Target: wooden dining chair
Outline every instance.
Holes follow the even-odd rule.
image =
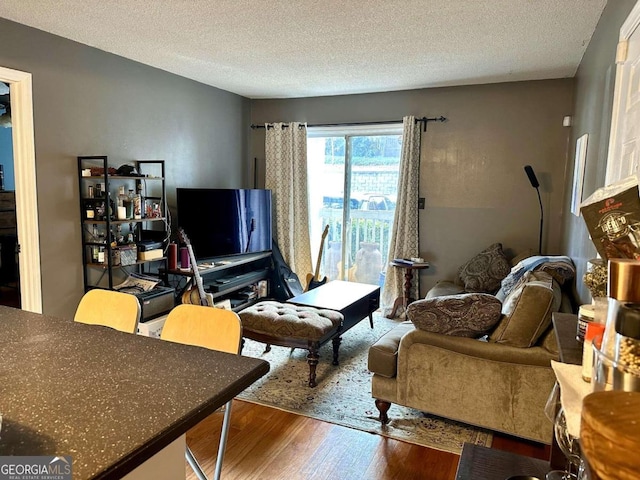
[[[110,327],[123,332],[132,333],[136,333],[141,314],[141,308],[138,299],[133,295],[111,290],[99,289],[93,289],[85,293],[78,306],[74,317],[74,321],[87,324],[100,325]]]
[[[214,350],[235,354],[240,354],[242,338],[242,325],[239,316],[234,312],[227,310],[205,306],[189,304],[182,304],[175,307],[168,315],[161,333],[160,339],[169,341],[208,348]],[[230,422],[232,399],[224,406],[224,416],[214,475],[214,480],[219,480],[220,477]],[[201,480],[207,480],[206,475],[187,445],[185,455],[187,460],[197,477]]]

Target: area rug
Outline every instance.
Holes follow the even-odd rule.
[[[378,413],[371,395],[371,373],[367,368],[367,349],[381,336],[395,326],[397,322],[375,314],[374,319],[374,329],[370,327],[368,319],[364,320],[343,335],[340,347],[340,366],[332,366],[332,346],[330,341],[320,349],[320,362],[317,367],[317,388],[309,388],[307,384],[309,371],[306,356],[306,350],[272,346],[270,352],[265,352],[265,344],[246,339],[242,355],[268,360],[271,371],[238,396],[239,399],[276,408],[336,424],[448,452],[459,454],[465,442],[486,446],[491,446],[492,433],[462,424],[422,413],[416,410],[393,404],[388,413],[391,422],[383,428],[378,419]]]

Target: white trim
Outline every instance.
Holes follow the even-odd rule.
[[[629,15],[621,27],[620,31],[620,35],[619,39],[624,41],[628,40],[636,29],[640,24],[640,2],[637,2],[631,11]]]
[[[0,80],[10,84],[12,115],[12,133],[16,190],[16,213],[20,247],[19,262],[21,301],[21,309],[42,314],[42,291],[36,180],[32,86],[32,77],[30,73],[0,67]]]
[[[610,135],[605,178],[605,185],[608,185],[624,176],[620,171],[620,157],[616,147],[618,139],[619,129],[620,106],[624,88],[622,71],[624,67],[624,62],[618,62],[616,65],[616,73]],[[640,25],[640,2],[636,2],[632,10],[620,29],[619,42],[626,43]]]

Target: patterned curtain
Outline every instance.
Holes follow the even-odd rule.
[[[289,124],[277,123],[265,125],[266,132],[265,141],[266,166],[265,181],[265,188],[272,190],[274,209],[274,237],[285,261],[301,280],[308,273],[312,272],[308,214],[307,171],[307,130],[306,125],[294,122]]]
[[[404,258],[419,257],[418,203],[420,166],[420,124],[416,124],[414,116],[403,117],[403,136],[397,194],[397,201],[393,226],[393,235],[390,242],[389,253],[389,261],[395,258]],[[381,301],[384,316],[388,316],[392,310],[393,304],[396,298],[403,296],[404,286],[404,269],[388,266]],[[412,298],[418,298],[419,286],[418,276],[414,275],[412,283],[413,289],[411,294]]]

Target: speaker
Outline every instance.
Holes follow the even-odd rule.
[[[533,188],[537,188],[539,187],[539,183],[533,169],[530,165],[528,165],[524,167],[524,169]]]

